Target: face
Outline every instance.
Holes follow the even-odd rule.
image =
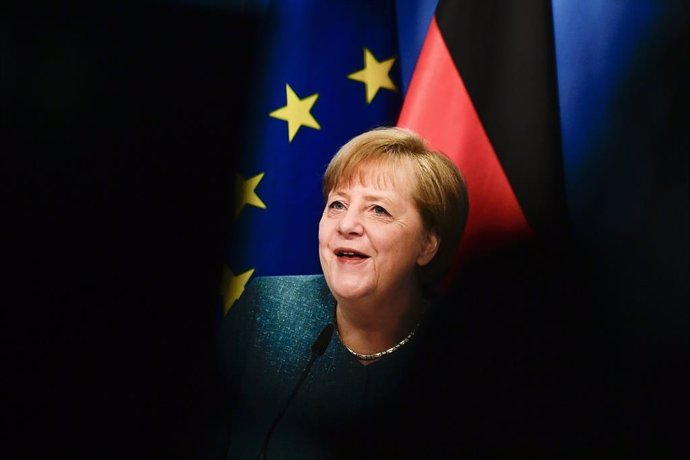
[[[428,263],[433,257],[438,247],[438,239],[436,235],[425,230],[421,217],[412,200],[410,186],[415,179],[411,171],[405,168],[371,167],[359,181],[357,174],[351,182],[342,184],[330,191],[319,227],[319,252],[321,264],[327,283],[337,300],[356,300],[369,297],[390,298],[408,294],[418,286],[414,268]]]

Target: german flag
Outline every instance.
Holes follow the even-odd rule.
[[[560,238],[567,225],[559,119],[552,9],[550,1],[441,0],[436,8],[415,67],[397,125],[411,128],[430,141],[432,146],[448,155],[460,168],[467,181],[470,204],[467,226],[460,245],[455,269],[471,256],[516,242]]]

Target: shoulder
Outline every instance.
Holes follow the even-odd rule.
[[[235,348],[243,346],[252,357],[256,366],[264,366],[272,372],[291,372],[304,364],[301,360],[320,330],[332,320],[335,302],[322,275],[294,275],[282,276],[257,277],[251,281],[238,301],[228,314],[228,323],[232,323],[231,329],[225,329],[225,335],[236,343]]]
[[[280,357],[288,348],[285,344],[300,346],[302,340],[312,340],[321,328],[332,319],[335,302],[322,275],[292,275],[290,276],[274,276],[256,277],[249,282],[238,300],[223,319],[220,332],[221,349],[236,350],[230,359],[236,360],[242,353],[235,352],[240,348],[253,353],[259,351]]]
[[[262,276],[254,278],[246,288],[261,291],[272,291],[279,294],[291,293],[297,291],[306,291],[319,290],[326,286],[324,275],[288,275],[286,276]]]
[[[313,303],[327,302],[331,299],[331,295],[326,284],[325,279],[322,275],[293,275],[289,276],[269,276],[257,277],[251,281],[242,297],[251,297],[263,304],[279,303],[282,304],[293,301],[301,301]]]
[[[291,275],[289,276],[271,276],[257,277],[249,283],[238,304],[239,308],[249,308],[259,320],[277,317],[291,317],[298,321],[301,314],[325,317],[331,314],[331,307],[335,302],[322,275]]]

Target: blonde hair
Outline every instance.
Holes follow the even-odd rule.
[[[355,137],[342,146],[329,163],[323,178],[323,192],[325,200],[333,189],[356,178],[361,179],[366,172],[365,166],[390,166],[395,169],[410,166],[416,180],[410,191],[412,199],[421,217],[427,231],[435,232],[440,239],[440,246],[435,256],[429,264],[419,268],[419,277],[424,289],[433,289],[446,273],[453,259],[467,219],[469,205],[465,180],[456,166],[446,155],[430,149],[425,140],[411,130],[397,127],[383,127],[368,131]]]

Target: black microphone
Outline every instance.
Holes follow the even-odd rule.
[[[266,460],[266,452],[271,435],[274,430],[286,411],[301,385],[307,376],[316,358],[323,355],[329,343],[334,330],[334,325],[330,322],[322,330],[314,342],[311,347],[311,356],[307,364],[302,372],[298,381],[291,393],[282,409],[273,421],[264,440],[258,456],[258,460]]]

